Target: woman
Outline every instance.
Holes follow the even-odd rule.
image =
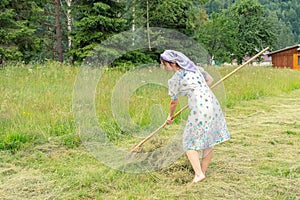
[[[207,84],[202,72],[190,59],[180,52],[172,50],[166,50],[164,53],[160,55],[162,67],[168,71],[175,72],[171,79],[168,80],[169,91],[169,95],[171,98],[170,107],[170,111],[166,121],[167,125],[173,123],[173,116],[178,104],[178,95],[188,96],[188,104],[190,109],[190,113],[184,130],[183,139],[183,147],[195,173],[193,181],[195,183],[202,181],[206,178],[205,174],[212,158],[212,147],[217,144],[229,139],[230,137],[221,108],[217,99]],[[199,155],[199,150],[202,150],[202,159],[200,164]]]

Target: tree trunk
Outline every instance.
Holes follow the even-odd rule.
[[[135,31],[135,16],[136,18],[135,13],[135,4],[133,4],[132,7],[132,33],[136,32]],[[132,34],[132,46],[136,45],[135,44],[135,41],[134,34]]]
[[[151,50],[151,45],[150,36],[150,32],[149,17],[149,1],[147,0],[146,4],[147,2],[147,32],[148,44],[148,48],[150,52]]]
[[[70,34],[72,30],[72,21],[71,10],[72,0],[66,0],[67,5],[68,7],[66,16],[67,18],[67,24],[68,34],[69,32],[68,37],[68,47],[69,51],[71,50],[72,46],[72,39],[70,35]],[[73,65],[73,58],[72,54],[69,58],[69,64],[72,65]]]
[[[56,34],[57,46],[56,46],[58,57],[58,61],[62,63],[63,61],[63,55],[62,42],[62,38],[60,22],[60,9],[61,7],[60,0],[54,0],[55,10],[56,25],[55,26],[56,30]]]

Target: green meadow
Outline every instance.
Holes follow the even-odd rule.
[[[134,174],[116,170],[101,163],[85,148],[78,134],[72,110],[74,86],[80,68],[65,66],[54,62],[41,65],[24,65],[8,66],[0,71],[0,199],[279,199],[299,199],[300,190],[300,71],[267,67],[246,66],[224,82],[224,103],[223,107],[232,139],[215,147],[214,156],[205,181],[194,185],[190,184],[193,177],[193,171],[184,155],[169,166],[154,172]],[[127,150],[141,140],[129,132],[123,131],[115,120],[111,110],[112,91],[117,82],[127,71],[116,68],[104,70],[96,90],[95,106],[99,125],[111,142]],[[166,116],[169,103],[167,88],[151,84],[148,84],[136,90],[129,99],[129,111],[132,122],[138,126],[147,126],[154,120],[161,125]],[[146,143],[144,151],[150,151],[163,145],[177,128],[178,120]],[[151,116],[149,109],[152,105],[158,105],[165,110],[159,117]],[[222,77],[236,68],[221,66],[216,68]],[[187,102],[185,98],[181,98],[181,108]],[[182,115],[183,120],[188,114],[187,110]]]

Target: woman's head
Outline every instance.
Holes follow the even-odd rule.
[[[162,63],[165,67],[166,71],[167,69],[168,71],[167,66],[175,67],[175,64],[178,68],[179,67],[188,71],[193,71],[194,73],[197,69],[196,70],[196,65],[186,56],[182,53],[174,50],[165,50],[160,56]]]
[[[166,70],[169,71],[176,71],[180,69],[181,68],[177,65],[178,64],[174,62],[170,62],[165,60],[161,58],[160,60],[161,62],[161,67]]]

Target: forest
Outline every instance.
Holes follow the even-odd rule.
[[[130,30],[134,32],[139,28],[160,27],[178,31],[195,40],[205,48],[210,56],[220,63],[230,62],[234,59],[241,63],[245,55],[252,56],[264,47],[269,46],[271,50],[275,50],[300,43],[300,26],[298,22],[300,15],[300,2],[296,0],[271,1],[267,0],[168,0],[115,0],[1,0],[0,5],[0,61],[3,65],[8,62],[37,63],[42,63],[48,60],[52,60],[78,66],[90,54],[97,45],[114,35]],[[144,63],[155,60],[162,50],[153,48],[149,44],[149,49],[139,49],[128,53],[115,62],[131,62]]]

